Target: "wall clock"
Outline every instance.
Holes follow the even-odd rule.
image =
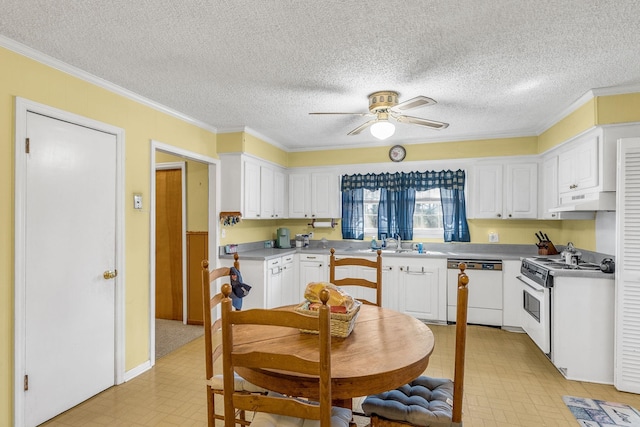
[[[406,150],[403,146],[399,145],[394,145],[389,151],[389,159],[395,162],[399,162],[403,160],[406,156]]]

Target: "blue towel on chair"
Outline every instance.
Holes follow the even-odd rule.
[[[231,267],[230,270],[232,291],[231,295],[233,307],[237,310],[241,310],[242,306],[242,299],[250,292],[251,286],[247,284],[243,283],[243,280],[240,271],[234,267]]]

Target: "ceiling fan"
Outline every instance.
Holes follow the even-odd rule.
[[[436,104],[436,100],[423,96],[419,96],[398,104],[398,93],[391,91],[380,91],[369,94],[369,112],[357,113],[323,112],[308,113],[317,115],[324,114],[341,114],[367,116],[375,116],[372,120],[366,122],[349,132],[348,135],[357,135],[365,129],[369,127],[373,136],[381,139],[385,139],[393,135],[395,131],[395,126],[388,120],[391,118],[400,123],[413,124],[428,127],[434,129],[443,129],[448,127],[448,123],[415,117],[402,114],[404,111],[423,106]]]

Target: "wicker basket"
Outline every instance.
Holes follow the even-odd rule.
[[[362,303],[358,300],[354,300],[354,303],[350,311],[346,313],[331,313],[330,320],[331,318],[331,335],[344,338],[349,336],[353,329]],[[296,312],[317,317],[319,314],[317,310],[307,310],[308,302],[303,302],[294,309]],[[301,332],[310,333],[317,333],[317,331],[305,330],[301,330]]]

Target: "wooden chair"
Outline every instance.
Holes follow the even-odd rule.
[[[329,282],[341,287],[348,286],[360,286],[375,290],[376,294],[376,301],[372,302],[364,298],[355,298],[365,304],[382,306],[382,261],[381,250],[377,250],[377,257],[375,261],[364,258],[348,258],[336,259],[335,254],[335,249],[332,247],[330,258],[330,275]],[[376,277],[376,282],[362,278],[353,278],[351,277],[336,279],[335,268],[342,266],[357,266],[375,269]]]
[[[395,390],[366,397],[362,404],[363,412],[371,418],[371,427],[404,427],[408,426],[439,427],[462,426],[462,409],[467,320],[468,286],[469,278],[464,272],[466,265],[462,262],[459,266],[456,327],[455,367],[453,383],[450,379],[432,378],[423,376]]]
[[[225,427],[234,427],[233,416],[237,409],[256,412],[251,425],[265,427],[291,425],[300,425],[305,426],[308,420],[320,420],[320,427],[347,427],[352,417],[350,409],[332,407],[331,390],[331,357],[330,310],[327,304],[330,295],[327,290],[323,289],[320,296],[323,303],[317,316],[301,314],[294,311],[258,309],[233,311],[230,297],[231,287],[225,284],[222,288],[223,297],[222,306],[223,361],[225,416]],[[234,340],[234,333],[239,325],[261,325],[269,327],[283,327],[300,329],[318,332],[318,358],[309,359],[292,354],[267,351],[248,352],[237,351]],[[319,403],[271,392],[267,395],[256,395],[248,396],[233,390],[233,374],[236,367],[273,369],[318,377],[318,389]]]
[[[216,414],[215,407],[215,399],[216,395],[223,397],[223,374],[215,374],[216,369],[221,373],[221,366],[214,367],[222,354],[221,319],[218,311],[223,298],[222,292],[211,296],[211,285],[218,279],[230,276],[230,267],[222,267],[209,271],[209,260],[202,260],[202,272],[203,308],[205,335],[206,389],[207,393],[208,427],[215,427],[215,420],[224,421],[225,417],[221,414]],[[258,387],[235,375],[234,380],[234,388],[244,393],[267,393],[264,389]],[[235,423],[242,425],[250,425],[246,418],[244,412],[240,412],[234,416]],[[234,267],[239,270],[239,257],[237,252],[234,256]]]

